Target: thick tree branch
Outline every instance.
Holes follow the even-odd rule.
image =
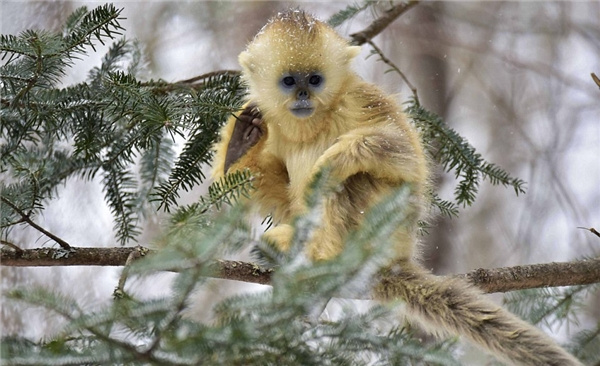
[[[524,289],[564,286],[581,285],[600,283],[600,258],[582,260],[570,262],[549,263],[517,266],[492,269],[477,269],[465,274],[455,276],[462,277],[488,293],[497,292],[505,292]]]
[[[466,279],[487,293],[512,291],[523,289],[591,284],[600,282],[600,258],[570,262],[539,264],[491,269],[478,269],[465,274],[454,275]],[[147,248],[139,247],[89,248],[72,248],[68,250],[49,248],[27,249],[20,252],[7,248],[2,248],[0,255],[0,263],[5,266],[25,266],[29,267],[40,266],[122,266],[132,259],[156,252]],[[227,279],[262,284],[269,284],[273,270],[260,267],[256,264],[237,261],[219,260],[214,263],[218,271],[217,278]]]

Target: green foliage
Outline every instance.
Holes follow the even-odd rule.
[[[327,24],[333,27],[337,27],[346,21],[351,19],[369,7],[377,3],[377,1],[369,0],[364,0],[361,4],[357,3],[351,4],[346,7],[347,8],[342,9],[333,15],[327,20]]]
[[[432,205],[438,209],[441,214],[450,218],[458,217],[459,211],[457,205],[453,202],[441,199],[436,193],[432,193]]]
[[[410,118],[420,130],[423,139],[432,149],[433,158],[448,172],[454,172],[455,177],[459,180],[455,192],[455,199],[458,205],[470,205],[474,202],[481,180],[486,179],[493,184],[513,187],[516,194],[525,193],[524,187],[525,182],[517,178],[512,177],[498,166],[485,161],[465,139],[444,123],[440,117],[420,106],[416,101],[412,99],[406,110]],[[439,210],[446,211],[441,206]]]
[[[519,315],[528,321],[534,324],[544,324],[548,326],[561,325],[565,322],[577,324],[580,322],[576,315],[581,313],[583,309],[585,295],[598,290],[598,285],[582,285],[580,286],[575,286],[564,289],[556,288],[546,288],[516,291],[509,294],[505,297],[504,302],[511,311]]]
[[[408,104],[406,111],[413,122],[420,130],[424,141],[436,161],[441,164],[445,171],[452,172],[459,181],[455,189],[455,200],[457,205],[467,206],[474,202],[481,180],[486,179],[493,184],[513,187],[516,194],[525,193],[525,182],[517,178],[513,178],[501,168],[484,160],[467,141],[452,129],[446,125],[440,117],[422,107],[416,98],[416,92],[414,97]],[[349,5],[332,16],[327,22],[332,26],[338,26],[367,9],[372,9],[380,2],[367,0],[359,4]],[[457,215],[458,209],[454,203],[450,201],[442,200],[434,193],[432,203],[442,214],[452,218]],[[391,72],[397,72],[406,81],[405,77],[398,68],[392,64]],[[373,54],[379,54],[374,49]]]
[[[273,289],[229,298],[215,307],[216,322],[202,325],[183,316],[192,296],[217,269],[214,261],[239,250],[253,238],[244,219],[248,212],[234,202],[251,191],[253,177],[247,172],[231,174],[211,185],[207,196],[190,205],[179,206],[179,195],[206,180],[205,171],[213,156],[210,149],[224,120],[240,107],[243,93],[237,73],[216,73],[187,82],[170,83],[160,80],[142,81],[143,58],[136,44],[120,37],[120,10],[108,4],[90,11],[81,7],[68,18],[62,32],[26,31],[17,36],[0,36],[0,53],[5,64],[0,67],[0,160],[1,184],[0,224],[4,235],[23,219],[22,215],[33,217],[69,178],[95,179],[102,184],[107,202],[114,216],[116,237],[125,245],[139,233],[138,221],[146,213],[162,208],[173,213],[160,241],[165,246],[159,253],[128,266],[128,274],[144,278],[165,270],[178,272],[167,297],[138,298],[124,290],[112,303],[89,313],[73,299],[42,288],[20,288],[6,294],[8,299],[55,312],[69,322],[58,336],[42,343],[21,338],[3,337],[0,354],[11,365],[68,365],[77,364],[172,365],[195,364],[222,365],[273,364],[374,365],[401,364],[428,365],[455,365],[453,342],[426,344],[402,327],[390,326],[391,310],[378,305],[360,313],[347,307],[331,319],[322,311],[333,296],[352,297],[368,290],[373,274],[391,259],[390,232],[403,223],[408,190],[404,186],[365,215],[365,224],[350,235],[345,250],[333,260],[313,264],[305,258],[303,249],[319,219],[320,187],[327,175],[326,171],[313,183],[309,214],[297,219],[292,249],[285,254],[262,242],[257,250],[279,268],[272,277]],[[463,138],[443,124],[440,118],[413,102],[407,110],[429,145],[436,147],[434,158],[460,179],[455,196],[457,204],[468,205],[473,202],[481,179],[513,187],[517,193],[523,192],[523,183],[483,160]],[[571,320],[585,289],[579,287],[560,292],[537,293],[529,301],[525,295],[508,301],[520,314],[530,314],[535,322]],[[99,66],[93,68],[84,82],[65,87],[60,84],[69,67],[98,45],[112,42]],[[597,363],[598,327],[580,332],[572,341],[573,352],[591,363]],[[361,5],[350,6],[333,17],[330,24],[339,24],[375,4],[367,0]],[[444,215],[457,216],[458,206],[433,194],[433,203]],[[224,203],[231,206],[226,214],[214,215]],[[176,155],[177,144],[183,144],[182,152]]]
[[[251,191],[253,178],[249,171],[237,171],[227,175],[219,180],[214,182],[208,189],[208,200],[201,196],[200,203],[204,206],[215,205],[217,209],[220,209],[222,202],[231,205],[235,202],[242,196],[249,198],[249,192]]]
[[[586,365],[598,365],[600,362],[600,323],[597,323],[593,329],[586,329],[579,332],[572,337],[568,349],[579,359]]]
[[[120,11],[111,5],[103,5],[91,11],[81,7],[69,17],[61,33],[26,31],[17,36],[0,36],[0,53],[5,63],[0,69],[2,102],[0,136],[0,170],[10,175],[12,179],[4,180],[1,187],[3,202],[10,202],[22,212],[31,216],[42,210],[45,201],[54,197],[57,187],[71,177],[90,179],[100,176],[106,200],[113,214],[117,239],[124,244],[139,235],[138,223],[140,215],[155,209],[150,201],[157,201],[167,209],[176,204],[180,189],[188,190],[206,179],[202,170],[211,158],[210,148],[223,121],[240,106],[242,92],[237,75],[216,75],[208,77],[193,85],[180,84],[175,88],[163,81],[140,82],[135,75],[143,70],[143,60],[136,43],[114,38],[120,35]],[[86,55],[88,48],[95,49],[95,43],[103,44],[114,39],[100,66],[92,68],[85,82],[62,88],[59,83],[70,65]],[[9,229],[21,221],[21,216],[8,205],[1,205],[1,224],[3,229]],[[176,156],[174,146],[184,137],[187,141],[181,154]]]
[[[42,289],[16,289],[7,294],[11,300],[48,309],[67,319],[68,323],[58,336],[44,344],[35,344],[19,338],[8,339],[2,343],[2,354],[8,363],[15,365],[124,364],[131,365],[197,365],[379,365],[396,364],[459,365],[452,355],[452,343],[424,344],[405,329],[389,325],[390,310],[380,305],[359,313],[349,307],[342,308],[336,317],[327,317],[323,311],[332,296],[338,294],[355,294],[365,291],[375,270],[390,257],[389,233],[402,221],[401,211],[408,198],[408,191],[404,187],[365,215],[372,226],[365,226],[354,233],[347,250],[331,261],[311,264],[299,249],[282,255],[272,279],[273,288],[259,292],[231,297],[218,304],[214,309],[216,320],[208,324],[199,324],[183,316],[191,296],[215,270],[213,263],[227,253],[239,251],[251,236],[250,229],[242,223],[247,212],[237,204],[210,225],[198,225],[204,213],[188,211],[172,222],[165,237],[165,248],[155,255],[136,262],[129,269],[130,274],[143,277],[165,270],[177,271],[178,275],[171,285],[171,295],[157,298],[137,298],[127,293],[110,304],[93,312],[84,312],[74,299]],[[319,200],[316,194],[310,198],[312,207],[307,215],[298,220],[299,229],[319,215]],[[302,248],[308,236],[297,236],[297,246]]]
[[[508,309],[530,323],[541,325],[551,328],[564,326],[565,324],[570,327],[583,325],[580,318],[585,316],[585,300],[590,294],[597,293],[600,286],[596,284],[575,286],[566,288],[546,288],[515,291],[508,294],[504,297],[504,302]],[[571,353],[586,365],[597,365],[600,361],[600,354],[598,350],[600,346],[600,323],[592,327],[587,326],[572,336],[566,347]]]
[[[206,179],[204,171],[212,159],[211,147],[216,138],[223,121],[241,106],[241,88],[239,77],[225,74],[220,76],[207,78],[202,89],[192,94],[194,110],[195,124],[191,130],[186,143],[168,179],[157,188],[157,199],[167,211],[171,206],[176,204],[180,189],[188,190]],[[187,109],[187,113],[193,112]]]

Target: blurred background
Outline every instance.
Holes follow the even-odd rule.
[[[473,269],[568,260],[599,256],[600,238],[578,227],[600,227],[600,91],[589,76],[592,71],[600,76],[600,2],[422,2],[402,16],[373,40],[417,88],[422,106],[435,112],[463,136],[487,159],[527,182],[527,194],[516,196],[514,190],[482,183],[475,205],[462,209],[457,219],[437,218],[424,241],[424,260],[426,267],[439,274],[461,273]],[[298,5],[324,20],[354,2],[184,1],[114,2],[125,18],[121,23],[128,39],[137,39],[146,57],[146,77],[174,82],[217,70],[238,69],[237,56],[266,21],[279,10]],[[98,183],[70,179],[36,222],[76,246],[114,246],[113,223]],[[121,269],[101,267],[30,268],[1,268],[3,291],[20,284],[37,283],[75,296],[83,306],[90,309],[109,302]],[[56,1],[46,2],[1,0],[0,5],[0,34],[15,34],[31,28],[59,31],[67,16],[79,6],[96,7],[103,2]],[[62,321],[38,309],[24,309],[2,303],[1,326],[3,334],[19,334],[38,339],[54,334]],[[370,54],[367,44],[355,64],[357,73],[405,102],[412,94],[396,73],[385,73],[389,67]],[[209,320],[211,303],[233,292],[257,290],[261,286],[216,279],[209,293],[199,294],[191,311],[197,319]],[[108,46],[98,45],[97,50],[75,64],[64,79],[65,86],[86,80],[88,70],[98,65]],[[160,274],[150,279],[133,281],[128,285],[134,293],[151,296],[167,292],[172,274]],[[13,242],[24,248],[54,245],[37,232],[24,227],[13,231]],[[344,37],[369,25],[391,3],[385,1],[377,12],[366,12],[341,26],[339,31]],[[451,199],[455,183],[454,177],[437,170],[436,181],[441,198]],[[150,245],[160,227],[161,216],[147,218],[139,244]],[[589,298],[588,312],[579,316],[580,325],[595,324],[600,318],[600,298]],[[205,187],[184,196],[189,203],[204,193]]]

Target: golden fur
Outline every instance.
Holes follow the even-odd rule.
[[[249,89],[248,105],[256,105],[261,113],[263,136],[229,170],[250,169],[256,176],[255,187],[251,200],[264,214],[270,213],[278,225],[265,233],[265,238],[284,250],[288,249],[293,232],[291,220],[305,211],[304,203],[308,185],[320,168],[329,167],[328,188],[323,207],[322,224],[311,238],[306,250],[313,260],[325,260],[336,255],[343,249],[345,235],[360,224],[361,214],[403,183],[409,183],[412,193],[407,221],[394,235],[397,264],[383,273],[394,272],[394,276],[382,275],[383,281],[374,288],[376,297],[382,300],[400,298],[405,301],[411,314],[435,331],[463,335],[507,361],[525,365],[579,365],[578,361],[559,347],[546,335],[490,302],[478,291],[462,281],[438,278],[424,271],[416,262],[416,227],[428,204],[426,193],[429,176],[427,159],[418,134],[407,121],[398,104],[374,86],[362,80],[351,71],[350,63],[360,50],[350,45],[329,27],[299,10],[291,10],[272,19],[238,57]],[[309,96],[316,107],[308,118],[296,118],[288,108],[295,95],[281,92],[278,84],[282,74],[293,72],[311,72],[316,70],[324,75],[325,87]],[[223,129],[220,142],[216,146],[213,176],[217,178],[225,174],[225,162],[236,119],[232,117]],[[389,280],[400,277],[403,281]]]

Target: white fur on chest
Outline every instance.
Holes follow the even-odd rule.
[[[278,140],[279,143],[271,144],[272,153],[280,159],[286,167],[289,179],[289,186],[288,188],[291,202],[295,204],[300,203],[304,200],[304,194],[306,187],[310,182],[315,163],[319,158],[336,140],[320,138],[309,143],[301,143],[285,144]]]
[[[302,206],[307,186],[313,177],[315,164],[325,151],[335,144],[339,137],[348,132],[354,127],[354,124],[349,124],[348,121],[354,121],[349,115],[351,111],[341,106],[327,117],[318,122],[328,127],[317,133],[313,141],[308,142],[290,141],[284,137],[285,133],[283,129],[289,127],[284,124],[280,124],[273,126],[271,132],[267,149],[283,162],[287,169],[289,180],[289,185],[288,190],[291,204]],[[290,123],[302,123],[304,122],[294,121]]]
[[[288,154],[282,157],[287,168],[291,187],[302,186],[309,179],[316,161],[331,144],[321,143],[312,143],[309,145],[304,144],[296,147]]]

